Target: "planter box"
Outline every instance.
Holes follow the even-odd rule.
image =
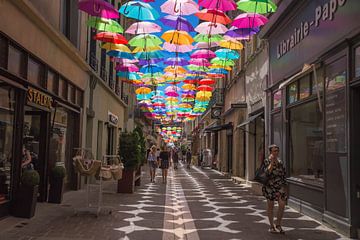
[[[59,204],[62,202],[64,185],[64,178],[51,178],[50,181],[50,186],[48,200],[49,203],[54,203]]]
[[[118,180],[118,187],[117,192],[120,193],[134,193],[135,189],[135,185],[138,186],[140,186],[140,182],[141,170],[140,171],[140,175],[138,174],[139,170],[129,169],[124,169],[123,172],[122,179]],[[139,169],[141,169],[140,166]]]
[[[20,186],[19,190],[18,191],[14,200],[12,211],[13,215],[17,217],[28,218],[32,218],[35,214],[37,200],[38,190],[38,184],[37,186],[31,187]]]

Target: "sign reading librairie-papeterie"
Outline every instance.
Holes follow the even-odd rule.
[[[311,31],[315,31],[320,25],[322,21],[333,21],[335,17],[337,11],[339,7],[343,7],[346,3],[346,0],[331,0],[326,3],[322,5],[317,6],[314,10],[314,17],[312,21],[305,20],[300,22],[299,26],[295,28],[293,32],[288,38],[283,40],[278,44],[277,51],[277,57],[278,59],[285,55],[311,33]]]
[[[51,109],[53,101],[52,97],[40,91],[33,88],[29,88],[27,91],[27,99],[28,103],[34,104],[38,106],[44,107],[48,109]]]

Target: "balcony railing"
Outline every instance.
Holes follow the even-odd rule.
[[[89,60],[89,64],[92,69],[97,72],[98,72],[98,61],[96,57],[96,54],[94,53],[90,53]]]
[[[101,66],[100,71],[100,77],[106,82],[108,74],[105,68],[105,66]]]
[[[126,95],[125,95],[120,98],[123,100],[127,105],[129,101],[129,97]]]
[[[218,88],[213,91],[213,95],[209,102],[208,107],[208,109],[216,105],[219,106],[223,106],[224,104],[224,88]]]
[[[114,90],[115,90],[115,83],[114,78],[112,74],[109,74],[109,87]]]

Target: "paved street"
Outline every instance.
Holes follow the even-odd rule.
[[[234,183],[214,170],[195,168],[188,170],[182,167],[176,171],[172,171],[167,185],[162,184],[159,173],[155,184],[148,182],[147,171],[143,173],[143,182],[135,194],[115,194],[115,184],[108,183],[104,195],[104,205],[111,206],[113,210],[111,216],[104,211],[98,218],[91,214],[74,214],[74,208],[80,207],[86,200],[85,191],[70,192],[66,194],[63,205],[56,205],[43,203],[38,205],[36,217],[30,220],[10,217],[1,221],[0,240],[24,239],[51,240],[73,239],[77,240],[88,239],[185,239],[193,240],[202,239],[232,240],[237,239],[317,239],[321,240],[332,239],[346,239],[316,222],[290,209],[286,210],[284,222],[285,235],[271,234],[267,232],[268,228],[265,212],[265,202],[263,197],[255,195],[249,188]]]

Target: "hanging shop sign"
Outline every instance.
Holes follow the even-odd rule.
[[[108,112],[108,119],[109,123],[115,126],[117,126],[119,121],[119,120],[118,116],[114,114],[109,111]]]
[[[360,0],[305,0],[303,1],[296,1],[296,5],[287,11],[286,17],[272,27],[275,30],[268,35],[270,54],[270,66],[271,84],[273,85],[292,75],[300,69],[306,63],[310,64],[332,48],[347,38],[350,38],[357,34],[360,27],[360,15],[358,12],[360,5]]]
[[[33,88],[28,88],[27,93],[27,100],[28,104],[33,105],[36,107],[47,108],[45,109],[50,110],[52,107],[53,101],[52,97],[40,91]]]

